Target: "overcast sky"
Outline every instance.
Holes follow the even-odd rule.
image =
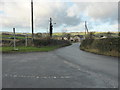
[[[39,32],[48,32],[49,22],[49,20],[50,16],[53,20],[53,23],[57,23],[54,26],[54,32],[62,32],[66,30],[66,32],[82,32],[85,30],[84,26],[84,22],[87,21],[88,28],[90,31],[94,31],[98,32],[103,31],[114,31],[114,32],[118,31],[118,0],[115,0],[117,2],[112,2],[113,0],[103,0],[106,2],[99,2],[102,0],[91,0],[89,3],[88,0],[79,0],[69,0],[65,1],[61,0],[33,0],[34,4],[34,28],[36,33]],[[16,32],[30,32],[31,34],[31,0],[1,0],[0,3],[0,25],[2,25],[2,28],[0,28],[1,31],[7,31],[12,32],[12,28],[14,27],[16,28]]]

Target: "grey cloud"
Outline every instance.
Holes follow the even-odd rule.
[[[66,5],[70,2],[60,2],[56,4],[57,3],[53,3],[55,2],[49,4],[49,3],[44,4],[44,5],[40,4],[40,2],[37,2],[37,4],[36,9],[34,5],[34,10],[37,13],[34,13],[34,24],[35,28],[48,28],[49,20],[50,17],[52,17],[54,22],[56,23],[55,27],[58,27],[65,24],[65,25],[70,26],[76,26],[80,24],[81,20],[82,17],[77,17],[78,15],[83,14],[87,16],[96,20],[100,20],[102,24],[102,22],[110,22],[111,24],[116,22],[117,18],[117,6],[116,8],[117,3],[92,3],[84,2],[71,3],[74,5],[75,3],[79,9],[77,9],[78,11],[78,13],[74,13],[77,15],[74,15],[71,17],[68,16],[67,11],[72,5]],[[21,5],[18,3],[14,3],[10,6],[5,6],[3,7],[8,8],[7,10],[7,14],[11,16],[9,18],[5,17],[4,17],[7,22],[8,23],[2,23],[7,27],[13,27],[13,25],[16,25],[16,27],[29,27],[31,26],[31,22],[30,3],[27,2],[26,5],[21,4]],[[22,10],[17,10],[16,8],[20,8]],[[13,20],[10,19],[14,18]],[[47,6],[44,6],[45,4]],[[25,9],[23,8],[24,6],[25,8]],[[15,19],[14,16],[16,17]],[[14,10],[14,14],[13,12]],[[12,15],[13,17],[11,17]],[[35,6],[35,3],[34,4]],[[73,9],[74,11],[74,8]]]
[[[36,26],[46,27],[47,23],[48,25],[49,19],[51,16],[53,20],[54,21],[52,22],[57,24],[53,26],[58,27],[64,24],[70,26],[78,25],[81,20],[80,18],[75,16],[73,17],[69,17],[67,16],[67,12],[66,12],[68,8],[66,5],[66,3],[64,3],[64,7],[62,8],[53,8],[55,9],[51,8],[52,10],[52,12],[48,15],[44,17],[41,19],[40,18],[42,17],[38,17],[37,21],[36,22],[37,25]],[[54,3],[53,4],[54,6]]]
[[[118,13],[118,9],[117,11],[118,7],[117,5],[119,4],[116,2],[100,2],[98,3],[92,3],[94,4],[90,3],[92,4],[88,6],[86,12],[87,10],[88,16],[90,16],[94,19],[98,19],[104,22],[104,21],[108,21],[107,20],[112,22],[117,20],[118,18],[117,19],[118,15],[117,17]]]

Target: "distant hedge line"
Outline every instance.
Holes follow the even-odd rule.
[[[31,46],[39,47],[44,46],[66,46],[71,44],[69,41],[65,40],[59,40],[53,39],[49,39],[45,38],[47,39],[34,39],[32,43],[32,40],[30,39],[29,38],[27,42],[29,43],[26,45]],[[13,46],[13,41],[7,40],[2,40],[3,47],[4,46]],[[23,40],[16,41],[16,46],[25,46],[26,42],[27,41],[23,39]]]
[[[41,46],[49,46],[62,45],[63,46],[72,44],[68,41],[64,40],[48,39],[42,39],[38,40],[40,39],[35,39],[34,42],[34,46],[40,47]]]
[[[36,47],[49,46],[58,46],[56,45],[60,46],[58,45],[63,46],[69,45],[72,44],[68,41],[62,40],[48,39],[34,39],[33,42],[30,40],[28,40],[28,46],[32,46],[31,45]],[[25,40],[21,40],[17,42],[16,41],[17,46],[25,46]]]
[[[88,51],[90,51],[94,49],[93,53],[94,52],[96,53],[103,54],[109,53],[110,55],[114,52],[112,51],[116,52],[116,54],[120,53],[120,37],[116,38],[111,38],[97,39],[86,39],[81,42],[80,49]],[[119,55],[115,55],[113,56],[117,56]],[[95,51],[96,49],[96,52]]]

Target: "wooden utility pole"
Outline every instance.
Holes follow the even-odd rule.
[[[85,20],[85,34],[89,33],[88,32],[88,30],[87,25]]]
[[[14,51],[16,47],[16,45],[15,38],[16,40],[15,35],[15,28],[13,28],[14,40]]]
[[[13,28],[14,39],[13,44],[14,42],[14,50],[18,50],[16,47],[16,39],[15,32],[15,28]]]
[[[26,41],[25,45],[27,48],[28,42],[27,38],[28,40],[28,35],[26,33]]]
[[[31,0],[31,19],[32,31],[32,42],[34,38],[34,31],[33,18],[33,0]]]
[[[50,18],[50,37],[52,37],[53,26],[52,22],[52,18]]]

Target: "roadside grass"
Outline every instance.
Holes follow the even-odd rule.
[[[18,46],[20,47],[15,47],[19,50],[14,50],[13,47],[0,47],[0,51],[4,53],[17,52],[38,52],[38,51],[42,52],[46,52],[54,50],[63,46],[47,46],[39,47],[35,47],[31,46],[29,47],[21,46],[23,47]]]
[[[105,55],[112,56],[120,57],[120,44],[119,46],[120,41],[120,37],[116,38],[115,36],[114,38],[110,38],[98,39],[87,39],[83,40],[80,46],[80,49],[86,51],[94,53],[99,54]]]
[[[2,45],[2,47],[0,47],[0,51],[4,53],[15,52],[38,52],[36,51],[44,52],[51,51],[58,48],[70,45],[72,44],[68,41],[62,40],[49,39],[45,38],[46,39],[34,39],[32,43],[32,40],[28,40],[27,46],[28,45],[26,48],[25,44],[25,40],[16,40],[16,48],[14,51],[13,42],[9,41],[10,40],[6,41],[8,40],[3,40]]]
[[[15,48],[19,50],[14,50],[14,48],[12,47],[0,47],[0,52],[4,53],[8,53],[19,52],[45,52],[52,51],[59,48],[63,47],[68,46],[68,44],[65,44],[66,45],[62,45],[48,46],[43,46],[39,47],[31,46],[25,47],[27,46],[19,46]],[[70,45],[72,44],[69,44],[69,46]]]
[[[103,55],[116,57],[120,57],[120,53],[116,51],[112,50],[112,51],[105,52],[101,52],[97,49],[89,49],[81,48],[81,50],[89,52],[96,54]]]

